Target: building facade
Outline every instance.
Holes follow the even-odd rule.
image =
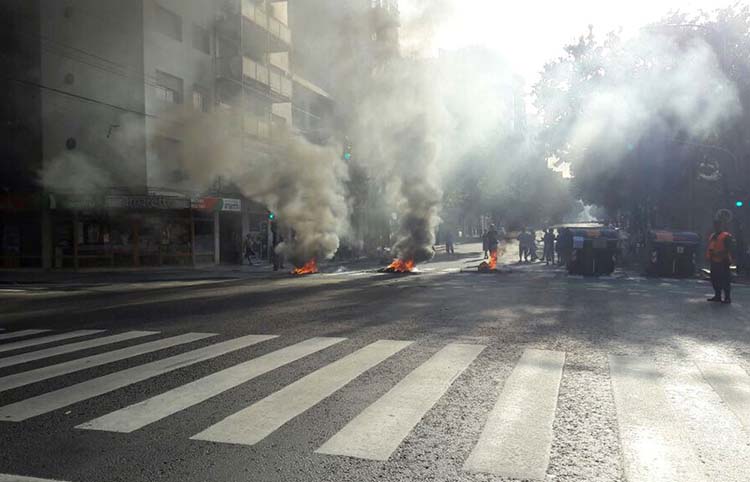
[[[304,59],[305,49],[295,49],[295,34],[306,44],[314,43],[308,23],[325,23],[326,18],[304,16],[326,1],[237,0],[33,0],[3,1],[3,27],[9,39],[0,55],[8,79],[3,81],[2,121],[2,189],[0,207],[0,267],[76,268],[94,266],[133,266],[241,262],[243,241],[250,234],[257,254],[268,255],[268,211],[245,198],[231,180],[217,178],[210,188],[190,189],[183,167],[185,120],[221,112],[232,117],[232,138],[243,150],[264,152],[284,130],[298,131],[316,143],[336,137],[335,102],[325,85],[324,65]]]

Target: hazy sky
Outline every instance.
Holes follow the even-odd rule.
[[[438,49],[452,49],[474,45],[488,46],[500,52],[519,74],[533,81],[545,62],[561,54],[561,47],[587,32],[587,26],[593,23],[597,32],[602,33],[621,28],[626,35],[655,20],[672,10],[693,11],[700,9],[709,10],[737,3],[736,0],[510,0],[400,0],[405,37],[408,43],[410,33],[419,38],[418,43],[423,44],[430,38],[428,50],[434,52]],[[415,28],[413,20],[416,14],[420,19]]]

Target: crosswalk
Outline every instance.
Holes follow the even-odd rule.
[[[5,331],[0,350],[0,394],[50,379],[60,379],[50,391],[32,390],[31,395],[7,404],[0,398],[0,422],[16,424],[185,368],[233,353],[244,360],[164,391],[139,394],[134,402],[77,424],[73,430],[130,434],[184,412],[198,410],[198,405],[266,374],[284,370],[292,374],[292,381],[257,401],[240,403],[227,415],[185,436],[184,443],[207,443],[252,446],[261,443],[360,378],[371,376],[380,365],[404,354],[429,350],[429,355],[350,416],[337,431],[311,448],[317,457],[339,457],[387,462],[461,378],[473,377],[468,368],[486,355],[486,347],[480,344],[450,343],[427,347],[411,340],[376,340],[350,351],[344,337],[315,337],[291,343],[274,334],[252,334],[230,338],[214,333],[189,333],[167,335],[153,331],[126,331],[112,334],[103,329],[56,332],[51,330]],[[750,376],[740,365],[697,362],[669,368],[644,357],[610,355],[607,360],[625,475],[629,482],[662,481],[746,480],[743,473],[731,472],[725,458],[750,462]],[[525,347],[509,369],[509,375],[499,384],[471,447],[458,467],[468,474],[478,473],[513,479],[546,480],[555,436],[556,405],[566,367],[566,352]],[[150,361],[67,384],[64,377],[94,367],[102,367],[148,354]],[[294,375],[298,361],[321,356],[334,348],[344,354],[309,373]],[[237,354],[240,350],[273,342],[278,347],[259,356]],[[0,482],[42,480],[0,474]],[[723,438],[712,440],[713,427],[721,427]],[[452,450],[448,440],[441,450]]]

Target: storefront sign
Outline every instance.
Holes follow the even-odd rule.
[[[228,212],[241,212],[241,199],[206,197],[191,200],[193,209],[211,212],[223,211]]]
[[[50,205],[50,209],[60,209],[81,211],[82,210],[88,210],[103,209],[104,205],[102,197],[97,195],[87,195],[83,194],[79,195],[49,194]]]
[[[241,199],[222,198],[222,211],[237,212],[241,211]]]
[[[163,196],[108,196],[105,201],[106,207],[116,209],[131,209],[135,210],[142,209],[162,209],[166,210],[175,209],[186,209],[190,207],[190,200],[186,198]]]

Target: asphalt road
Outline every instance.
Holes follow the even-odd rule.
[[[490,481],[523,480],[576,481],[746,481],[750,457],[750,289],[738,285],[731,307],[705,302],[710,287],[700,280],[656,280],[623,273],[597,279],[574,277],[541,265],[511,266],[511,272],[481,275],[469,269],[479,262],[474,246],[463,246],[460,253],[422,266],[419,275],[395,276],[359,269],[298,278],[270,273],[201,280],[10,286],[0,289],[0,470],[0,481],[26,480],[17,476],[72,482],[131,481]]]

